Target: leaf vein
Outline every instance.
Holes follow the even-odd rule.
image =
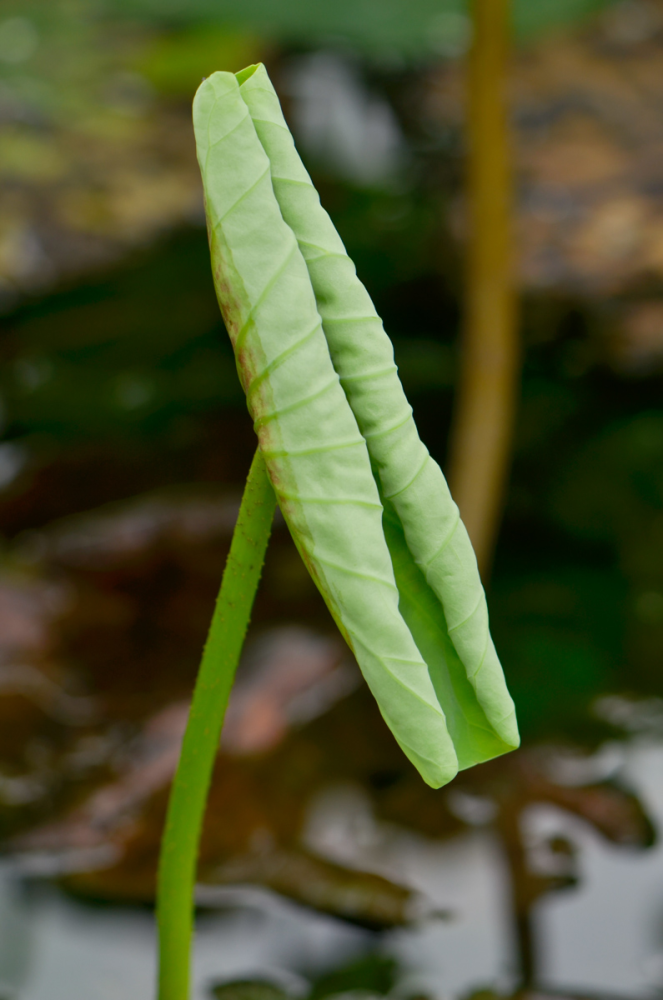
[[[482,591],[473,609],[465,619],[448,629],[449,633],[450,634],[464,625],[472,618],[481,605],[484,596]],[[483,664],[483,656],[482,659],[480,666]],[[485,656],[485,649],[484,651],[484,658]],[[476,671],[474,675],[476,677]]]
[[[250,323],[257,309],[286,269],[297,250],[296,241],[291,247],[291,249],[279,266],[274,274],[267,283],[252,306],[243,324],[236,337],[234,345],[235,354],[238,355],[249,328]]]

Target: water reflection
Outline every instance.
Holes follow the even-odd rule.
[[[663,985],[663,944],[658,939],[663,893],[661,847],[653,847],[655,826],[663,819],[659,702],[604,698],[599,708],[631,737],[592,753],[535,745],[462,773],[442,792],[429,789],[402,757],[330,621],[280,522],[275,532],[214,778],[201,849],[197,986],[199,999],[229,980],[242,980],[224,1000],[245,1000],[246,979],[272,982],[289,995],[324,1000],[316,976],[368,954],[383,978],[347,971],[343,992],[460,998],[482,988],[508,995],[518,988],[644,996]],[[151,996],[154,964],[153,900],[157,856],[169,782],[177,760],[190,687],[236,511],[236,499],[217,488],[159,492],[63,520],[18,538],[0,578],[0,758],[0,817],[7,860],[0,903],[0,983],[14,1000],[53,1000],[72,995],[113,999]],[[396,964],[389,983],[375,955]]]
[[[311,806],[305,836],[308,847],[344,865],[370,870],[419,890],[440,913],[406,927],[376,934],[301,908],[259,888],[203,890],[196,958],[196,999],[210,998],[210,984],[239,979],[267,979],[295,997],[308,994],[310,981],[324,972],[372,950],[395,958],[398,970],[393,992],[398,996],[460,997],[484,988],[507,995],[518,981],[517,943],[511,916],[509,878],[499,841],[489,824],[440,842],[375,819],[368,799],[356,786],[344,785],[319,796]],[[534,926],[540,946],[539,990],[576,996],[653,996],[663,985],[663,945],[660,922],[663,911],[663,845],[635,854],[605,841],[585,822],[551,805],[530,805],[524,816],[525,840],[531,849],[558,836],[576,845],[580,887],[546,895],[536,904]],[[6,995],[21,1000],[70,1000],[72,994],[96,1000],[131,1000],[153,995],[154,929],[150,909],[90,904],[71,898],[52,885],[24,880],[10,862],[3,867],[0,900],[0,978]],[[624,751],[623,777],[635,788],[656,822],[663,822],[663,743],[633,740]]]

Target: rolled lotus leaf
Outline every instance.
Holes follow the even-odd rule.
[[[487,606],[472,546],[442,472],[421,441],[395,366],[392,344],[344,246],[298,154],[266,69],[261,63],[238,73],[240,89],[270,163],[274,190],[284,219],[295,235],[308,269],[332,360],[367,446],[386,510],[391,509],[399,525],[387,532],[392,557],[405,585],[400,587],[402,612],[428,664],[463,768],[512,749],[520,744],[514,708],[489,631]],[[430,628],[421,628],[423,619],[436,623]],[[421,599],[412,604],[413,587]]]
[[[382,526],[382,507],[365,443],[330,358],[307,268],[291,228],[285,223],[274,194],[269,163],[233,74],[217,72],[204,81],[195,97],[193,113],[198,157],[203,179],[214,282],[223,317],[233,345],[239,373],[266,466],[281,509],[303,559],[354,654],[385,719],[402,748],[430,785],[437,787],[451,780],[458,768],[457,757],[427,667],[398,609],[398,592]]]
[[[402,525],[391,504],[385,502],[383,525],[400,595],[399,609],[427,665],[439,701],[444,710],[448,729],[454,744],[460,769],[467,768],[514,749],[500,739],[489,725],[462,663],[448,633],[444,613],[439,600],[416,564],[407,546]]]

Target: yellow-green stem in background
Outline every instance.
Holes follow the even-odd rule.
[[[510,20],[510,0],[472,0],[473,40],[469,55],[467,79],[467,184],[468,236],[461,369],[450,444],[449,484],[475,549],[482,577],[487,577],[498,530],[510,460],[520,364],[512,239],[512,182],[506,92]]]

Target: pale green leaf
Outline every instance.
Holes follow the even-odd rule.
[[[406,542],[391,553],[401,572],[401,610],[427,660],[463,767],[518,746],[515,712],[490,635],[486,602],[471,544],[441,470],[421,442],[394,363],[393,348],[372,303],[300,159],[265,68],[261,65],[240,72],[241,93],[269,159],[274,190],[285,221],[295,234],[309,272],[331,357],[367,447],[380,492],[393,512]],[[428,585],[420,607],[411,601],[411,581],[419,579]],[[388,536],[397,540],[400,533],[392,531]],[[424,629],[424,617],[433,623]],[[453,726],[451,719],[466,721]]]
[[[199,161],[203,178],[214,281],[224,319],[233,344],[241,380],[274,490],[297,546],[334,617],[350,645],[385,718],[404,751],[432,786],[444,785],[457,771],[458,761],[428,669],[398,609],[399,596],[382,525],[382,508],[365,443],[331,360],[308,271],[292,230],[284,221],[274,193],[269,164],[234,75],[216,72],[199,88],[194,103],[194,123]]]

